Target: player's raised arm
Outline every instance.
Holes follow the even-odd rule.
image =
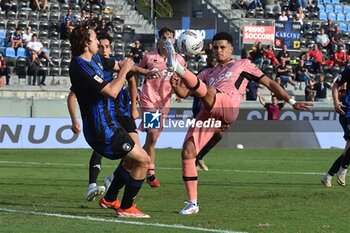
[[[101,94],[105,95],[107,97],[112,98],[116,98],[118,95],[125,82],[127,73],[128,73],[134,64],[134,63],[130,58],[126,58],[123,62],[123,63],[122,67],[118,75],[118,78],[115,79],[109,83],[101,90]]]
[[[313,106],[313,103],[309,103],[305,102],[306,103],[298,102],[297,102],[289,96],[287,92],[276,82],[272,80],[268,77],[265,74],[260,80],[259,78],[259,83],[262,84],[268,88],[271,92],[275,93],[276,96],[292,105],[295,110],[310,110],[310,107]]]
[[[345,106],[340,102],[339,97],[339,85],[336,81],[333,85],[332,90],[332,94],[334,107],[335,111],[342,115],[346,114],[345,113],[343,109]]]
[[[131,100],[131,106],[130,110],[131,116],[133,119],[137,119],[139,116],[139,114],[137,108],[137,98],[138,96],[136,83],[135,76],[133,76],[127,80],[128,82],[128,89],[130,94]]]

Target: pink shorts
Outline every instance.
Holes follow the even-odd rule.
[[[228,125],[232,123],[237,119],[239,112],[239,107],[241,99],[234,100],[236,99],[223,93],[217,93],[215,103],[211,111],[210,112],[204,111],[203,107],[196,117],[196,121],[201,120],[199,121],[204,121],[210,118],[213,118],[221,122],[221,125]],[[196,151],[197,155],[205,145],[206,145],[216,132],[222,131],[222,128],[218,128],[202,127],[198,128],[194,127],[190,127],[188,131],[184,141],[186,142],[188,140],[192,137],[195,145]]]

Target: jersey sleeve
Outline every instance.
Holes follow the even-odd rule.
[[[244,60],[242,66],[243,67],[241,75],[245,78],[249,80],[251,80],[257,82],[264,76],[264,73],[256,66],[257,65],[253,63],[248,59],[242,59]]]
[[[92,68],[83,64],[81,67],[78,63],[73,69],[72,76],[71,82],[72,80],[72,85],[71,89],[74,93],[75,92],[75,90],[82,88],[81,89],[100,92],[108,83],[104,79],[94,72]]]

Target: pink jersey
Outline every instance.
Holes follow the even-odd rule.
[[[170,83],[170,79],[172,75],[176,75],[175,73],[167,71],[167,67],[166,65],[167,59],[160,55],[156,49],[145,54],[140,62],[139,66],[146,69],[158,69],[158,74],[163,78],[151,79],[147,79],[143,85],[143,88],[140,97],[140,103],[141,107],[148,107],[146,108],[154,107],[157,109],[161,109],[165,107],[169,107],[172,93],[172,88]],[[176,54],[176,58],[179,63],[184,66],[186,61],[178,54]]]
[[[253,80],[257,82],[265,74],[257,68],[257,66],[248,59],[242,59],[240,60],[232,60],[222,65],[218,65],[210,69],[204,71],[200,73],[198,77],[202,80],[209,86],[215,87],[219,92],[224,93],[235,99],[242,99],[242,95],[245,94],[246,87],[249,80]]]

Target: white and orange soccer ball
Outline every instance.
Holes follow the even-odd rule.
[[[202,51],[203,47],[203,39],[201,35],[200,34],[193,30],[186,30],[180,34],[177,40],[177,46],[181,53],[182,53],[189,56],[198,54]]]

